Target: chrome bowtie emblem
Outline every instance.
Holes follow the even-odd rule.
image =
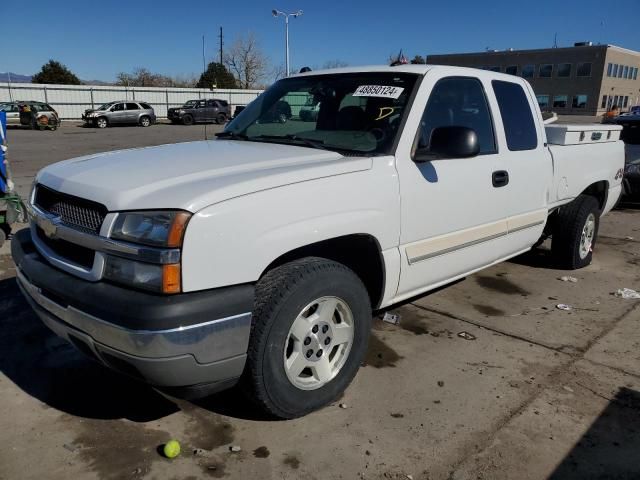
[[[37,223],[47,237],[52,239],[56,237],[57,231],[57,226],[53,221],[59,219],[59,217],[55,217],[51,219],[44,217],[40,217],[37,219]]]

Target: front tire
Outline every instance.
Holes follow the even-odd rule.
[[[108,120],[104,117],[99,117],[95,122],[96,127],[99,128],[107,128],[108,126]]]
[[[182,122],[183,124],[188,126],[193,124],[194,123],[194,119],[192,115],[188,114],[187,114],[182,117]]]
[[[289,419],[304,415],[336,400],[352,381],[366,353],[371,325],[371,308],[367,290],[357,275],[344,265],[322,258],[308,257],[282,265],[268,272],[257,284],[251,336],[242,384],[246,393],[261,409],[275,417]]]
[[[599,227],[600,216],[599,203],[595,197],[588,195],[580,195],[573,201],[559,210],[556,224],[557,226],[553,233],[552,242],[552,252],[560,268],[577,269],[585,267],[591,263],[593,250],[596,240]]]

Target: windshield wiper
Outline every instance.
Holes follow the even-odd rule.
[[[216,133],[215,136],[220,139],[245,140],[247,140],[250,138],[245,134],[243,134],[230,131],[224,131],[222,132]]]
[[[325,141],[321,140],[316,140],[298,136],[293,134],[290,134],[281,136],[277,135],[261,135],[250,137],[251,139],[256,138],[270,140],[286,140],[299,141],[303,143],[308,147],[327,150],[328,148],[324,146]]]

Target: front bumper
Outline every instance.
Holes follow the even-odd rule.
[[[128,289],[102,282],[85,281],[53,267],[40,255],[31,241],[31,232],[26,229],[17,233],[12,240],[12,253],[17,270],[18,285],[32,307],[45,324],[58,335],[66,339],[84,353],[110,368],[160,387],[187,387],[208,393],[231,386],[240,376],[244,367],[250,330],[253,298],[253,286],[247,285],[169,296],[161,296]]]

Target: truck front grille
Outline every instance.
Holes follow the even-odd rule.
[[[60,216],[61,221],[68,226],[90,233],[98,234],[107,212],[106,207],[102,204],[70,195],[55,191],[42,185],[37,185],[35,193],[35,205],[47,212]]]

